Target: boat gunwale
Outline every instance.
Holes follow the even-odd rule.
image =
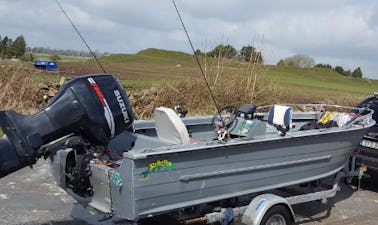
[[[350,127],[347,129],[337,127],[321,129],[301,131],[299,135],[294,135],[300,132],[293,133],[289,133],[282,137],[282,136],[270,134],[260,136],[264,136],[266,137],[261,139],[251,138],[247,138],[245,137],[233,139],[229,142],[222,142],[215,140],[202,143],[193,144],[187,145],[174,145],[164,146],[156,148],[145,148],[144,151],[134,151],[124,152],[123,155],[126,158],[134,160],[144,159],[150,156],[155,156],[169,154],[181,153],[195,151],[207,150],[228,147],[237,146],[256,143],[261,144],[268,142],[282,141],[314,136],[319,136],[331,134],[336,134],[350,132],[358,130],[366,129],[375,125],[375,120],[368,125],[357,127]]]
[[[374,111],[368,108],[349,107],[345,106],[326,104],[281,104],[283,105],[295,107],[301,107],[322,108],[326,107],[341,108],[351,110],[359,110],[360,113],[363,110],[368,110],[368,113],[356,119],[356,121],[343,127],[335,127],[319,129],[306,130],[298,132],[291,132],[284,136],[270,134],[258,135],[254,137],[245,137],[235,138],[228,142],[225,142],[214,140],[187,145],[174,145],[162,146],[155,148],[146,148],[136,151],[131,150],[123,153],[123,157],[134,160],[147,158],[149,156],[154,156],[177,153],[212,149],[226,147],[236,146],[254,143],[264,143],[272,141],[276,141],[306,137],[311,136],[316,136],[330,134],[335,134],[343,132],[347,132],[364,129],[374,126],[376,122],[372,118]],[[205,125],[209,123],[190,123],[190,119],[197,118],[200,120],[206,120],[210,118],[210,116],[200,116],[183,118],[183,120],[187,126],[194,125]],[[355,123],[364,119],[369,118],[369,124],[364,124],[357,126],[351,126]],[[294,112],[294,115],[302,113],[312,115],[317,112],[311,111],[304,111]],[[274,105],[257,106],[257,109],[267,109]],[[154,120],[144,120],[140,123],[153,123]],[[155,127],[147,127],[138,129],[136,130],[151,129]],[[268,114],[266,113],[255,113],[258,115],[263,116]]]

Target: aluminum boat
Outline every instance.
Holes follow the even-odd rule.
[[[53,173],[57,179],[59,185],[70,193],[82,203],[103,213],[131,221],[179,210],[199,205],[312,181],[337,174],[346,167],[352,152],[363,135],[375,122],[372,118],[372,111],[368,109],[350,108],[322,105],[276,105],[257,108],[250,103],[238,108],[231,106],[225,108],[213,116],[179,117],[174,110],[164,107],[156,108],[153,120],[135,120],[133,129],[122,133],[111,141],[104,158],[91,159],[88,163],[88,183],[79,189],[72,180],[74,168],[80,163],[75,157],[77,149],[69,148],[58,151],[52,162]]]

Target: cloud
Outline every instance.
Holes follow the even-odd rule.
[[[365,75],[378,79],[378,52],[378,2],[371,0],[362,1],[344,0],[322,0],[314,1],[292,0],[285,1],[277,0],[258,0],[254,1],[236,0],[231,2],[224,0],[194,0],[188,1],[178,0],[176,1],[193,42],[196,48],[208,50],[220,43],[230,44],[239,49],[243,46],[253,43],[264,49],[265,62],[274,64],[280,59],[297,53],[312,56],[318,61],[327,60],[352,69],[360,65]],[[133,53],[151,47],[185,51],[191,51],[171,1],[121,0],[60,0],[60,2],[94,50]],[[86,49],[54,1],[37,0],[33,1],[20,0],[0,1],[0,24],[2,36],[8,35],[14,38],[18,35],[23,34],[29,46],[48,46],[54,48]]]

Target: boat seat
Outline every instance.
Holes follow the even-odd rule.
[[[182,120],[180,118],[175,112],[175,111],[169,108],[164,107],[156,108],[154,114],[156,131],[158,138],[166,142],[173,144],[189,144],[191,143],[188,131]]]
[[[279,105],[274,105],[270,108],[268,116],[268,124],[269,124],[277,128],[281,136],[285,136],[286,132],[292,127],[292,108],[290,107]]]

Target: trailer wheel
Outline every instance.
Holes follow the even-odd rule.
[[[294,224],[292,222],[290,213],[286,207],[282,205],[276,205],[269,209],[267,212],[264,216],[260,224],[261,225],[290,225]]]

